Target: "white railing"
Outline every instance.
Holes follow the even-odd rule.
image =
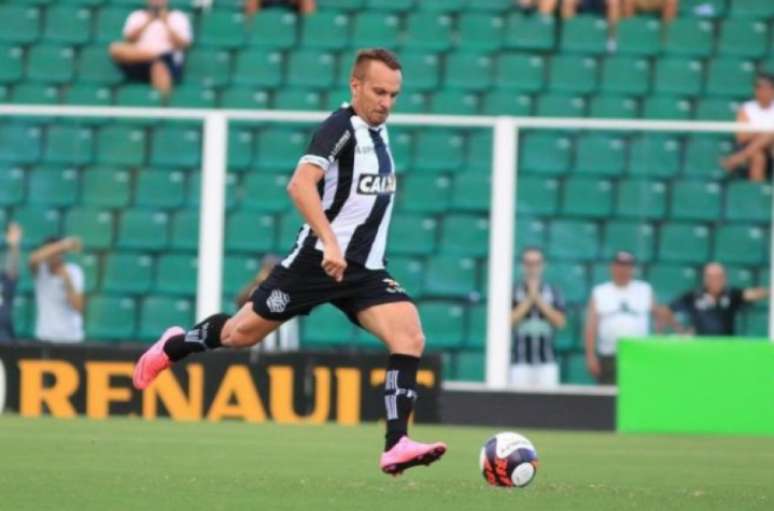
[[[486,356],[486,388],[506,388],[509,361],[511,288],[515,217],[515,194],[518,172],[518,133],[525,129],[560,129],[626,131],[731,133],[738,132],[774,132],[774,126],[764,129],[727,122],[625,120],[570,118],[552,118],[394,114],[390,119],[391,125],[438,126],[465,128],[488,128],[493,130],[493,150],[490,225]],[[235,121],[318,122],[328,116],[326,112],[224,110],[157,108],[53,106],[13,105],[0,104],[0,116],[46,116],[69,117],[148,118],[201,121],[203,125],[203,142],[201,206],[199,233],[199,269],[197,279],[197,319],[220,310],[222,280],[224,215],[228,122]],[[769,337],[774,341],[774,300],[769,301]],[[774,234],[770,237],[771,253],[774,253]],[[774,219],[774,200],[771,213]],[[774,264],[769,266],[774,275]]]

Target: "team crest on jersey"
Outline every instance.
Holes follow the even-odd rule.
[[[396,281],[390,278],[382,279],[387,285],[386,291],[389,293],[406,293],[405,289]]]
[[[266,303],[269,309],[273,313],[281,313],[285,311],[286,307],[290,300],[289,295],[281,290],[275,289],[271,293],[267,299]]]
[[[396,180],[394,174],[385,175],[371,174],[364,174],[359,177],[357,189],[358,193],[364,195],[378,195],[393,194],[396,189]]]

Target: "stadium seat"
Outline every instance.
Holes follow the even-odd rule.
[[[440,252],[448,255],[453,254],[461,256],[482,257],[488,253],[489,235],[489,224],[487,216],[477,215],[450,214],[445,216],[441,228]]]
[[[157,270],[154,288],[155,292],[171,295],[180,296],[192,296],[196,293],[197,279],[197,271],[198,259],[195,255],[163,254],[158,258],[157,265]]]
[[[603,218],[611,215],[613,202],[613,187],[610,181],[602,179],[592,179],[580,177],[572,177],[565,180],[563,188],[562,201],[562,213],[567,216],[572,217]]]
[[[200,166],[202,148],[201,139],[201,133],[198,126],[189,126],[170,125],[153,129],[151,140],[150,164],[155,166],[180,167],[196,167]]]
[[[109,85],[115,85],[122,81],[122,75],[120,71],[110,58],[106,50],[103,46],[90,46],[82,49],[79,53],[77,68],[78,83]]]
[[[12,167],[10,168],[4,168],[0,169],[0,207],[5,207],[19,205],[24,201],[26,195],[25,188],[25,171],[19,167]]]
[[[187,203],[188,207],[195,208],[199,207],[201,199],[201,172],[194,172],[189,174],[188,180]],[[226,184],[225,207],[226,211],[230,210],[236,205],[237,193],[237,181],[235,173],[227,173],[226,178]]]
[[[469,11],[459,17],[458,28],[459,37],[457,42],[457,46],[466,50],[473,51],[495,51],[500,50],[503,45],[504,39],[505,20],[499,15],[494,13],[476,12],[471,12]]]
[[[438,227],[438,223],[433,217],[407,214],[394,214],[390,226],[390,237],[389,248],[390,254],[401,255],[431,255],[435,250]]]
[[[103,6],[98,12],[96,16],[95,31],[95,43],[102,43],[104,48],[103,44],[121,40],[122,38],[123,27],[132,9],[127,7],[111,6]]]
[[[759,265],[768,263],[768,251],[769,245],[766,233],[762,228],[756,226],[740,225],[724,225],[717,228],[715,233],[714,258],[725,263]]]
[[[459,169],[463,163],[464,145],[464,139],[460,132],[443,129],[428,129],[420,132],[416,137],[414,147],[413,170],[423,172],[453,172]],[[438,158],[438,154],[443,154],[444,158]]]
[[[631,17],[621,20],[618,24],[617,51],[622,55],[655,56],[660,50],[660,45],[661,25],[659,21],[653,18],[647,17]]]
[[[51,6],[46,9],[43,37],[47,41],[55,43],[77,45],[86,43],[91,40],[92,13],[88,8],[58,5],[60,6]]]
[[[74,73],[74,50],[68,46],[46,45],[35,45],[28,50],[27,55],[27,59],[26,76],[28,80],[46,83],[59,84],[69,82],[73,79]]]
[[[77,170],[68,168],[64,169],[54,166],[52,167],[41,167],[33,169],[29,172],[27,199],[28,203],[56,207],[69,207],[74,205],[78,197],[79,187],[79,176]],[[2,174],[8,174],[5,170]],[[1,188],[5,190],[5,185]]]
[[[398,211],[409,213],[444,213],[449,207],[451,200],[452,188],[451,182],[448,177],[440,175],[409,175],[399,182],[399,192],[396,197]],[[428,196],[433,196],[433,200],[427,200]]]
[[[543,58],[537,55],[532,55],[517,53],[503,53],[496,60],[494,84],[509,93],[511,97],[515,96],[512,91],[535,92],[542,91],[545,83],[545,63]]]
[[[727,13],[727,6],[728,0],[681,0],[678,6],[679,14],[688,16],[699,14],[711,19],[725,16]]]
[[[774,18],[774,5],[766,0],[731,0],[730,11],[731,16],[736,17],[757,18],[759,19]]]
[[[229,215],[226,222],[225,237],[225,249],[229,252],[242,252],[251,253],[271,251],[275,249],[276,227],[275,217],[270,214],[265,214],[241,211]]]
[[[23,73],[23,51],[21,47],[17,46],[0,47],[0,83],[11,83],[21,80]]]
[[[416,3],[419,9],[437,12],[450,12],[455,13],[467,8],[468,0],[425,0]]]
[[[560,47],[563,53],[578,53],[586,55],[591,54],[601,54],[607,52],[608,26],[606,21],[596,16],[584,15],[580,15],[564,21],[561,33],[561,40]]]
[[[273,49],[290,49],[296,45],[296,35],[297,31],[298,17],[295,13],[280,9],[266,9],[260,11],[254,15],[249,26],[248,41],[248,46],[258,48]]]
[[[637,57],[617,56],[606,58],[602,66],[602,74],[600,86],[600,90],[606,93],[624,94],[631,95],[643,95],[650,91],[651,75],[650,65],[647,59]]]
[[[220,106],[224,108],[247,109],[268,109],[270,101],[270,93],[266,90],[253,87],[232,87],[225,89],[222,93]]]
[[[319,50],[328,50],[332,51],[346,49],[349,45],[349,38],[351,23],[349,16],[339,11],[331,10],[319,11],[313,15],[304,16],[302,20],[301,33],[301,46],[308,48]]]
[[[25,123],[7,122],[3,122],[0,126],[0,162],[4,163],[25,164],[29,164],[37,162],[41,155],[42,151],[42,132],[39,126]]]
[[[719,184],[715,182],[693,181],[677,181],[672,184],[671,191],[670,217],[678,220],[701,221],[714,221],[720,218],[721,212],[721,189]]]
[[[408,15],[406,19],[406,27],[403,36],[403,42],[404,48],[414,50],[440,52],[450,49],[452,42],[452,19],[449,15],[430,12],[423,12],[419,11]]]
[[[517,218],[515,237],[515,245],[516,253],[528,247],[533,247],[544,248],[546,245],[546,236],[547,228],[545,222],[537,219],[525,216]]]
[[[400,28],[401,21],[399,17],[391,14],[387,15],[381,12],[367,11],[356,15],[353,24],[352,47],[358,48],[379,47],[393,49],[398,46],[399,42]]]
[[[121,86],[115,94],[115,103],[121,106],[144,107],[162,107],[162,98],[160,93],[156,90],[144,84],[134,83]]]
[[[234,296],[243,288],[246,283],[254,281],[255,277],[260,269],[260,261],[254,257],[246,256],[236,256],[228,255],[224,257],[223,276],[223,293],[227,296]]]
[[[171,325],[180,325],[186,328],[194,322],[194,309],[192,303],[188,300],[158,296],[147,296],[142,299],[141,303],[139,325],[137,334],[140,340],[147,341],[154,341]]]
[[[283,127],[271,127],[259,132],[256,155],[256,166],[260,169],[282,169],[287,172],[291,172],[295,167],[300,157],[304,152],[309,139],[306,133],[302,131]]]
[[[256,137],[254,132],[249,125],[231,122],[229,126],[228,139],[228,147],[227,164],[229,171],[237,171],[239,172],[247,170],[252,164],[255,141]]]
[[[628,180],[620,182],[618,188],[615,208],[617,213],[616,217],[635,219],[646,219],[659,220],[665,216],[667,199],[667,186],[662,181],[636,180]]]
[[[353,11],[358,10],[364,7],[365,0],[319,0],[317,3],[320,8],[327,9],[340,9],[348,11]]]
[[[135,185],[134,202],[136,206],[154,209],[174,209],[182,206],[185,199],[185,176],[182,172],[176,171],[169,172],[145,170],[137,173]]]
[[[12,217],[14,221],[21,225],[24,231],[24,235],[22,241],[22,248],[25,249],[34,247],[36,248],[45,240],[51,237],[60,235],[61,231],[61,213],[56,209],[30,205],[23,207],[15,208]]]
[[[506,25],[505,36],[505,47],[514,49],[548,51],[553,49],[555,45],[555,35],[556,22],[553,17],[537,16],[526,16],[518,12],[513,12],[508,16]]]
[[[246,29],[245,18],[243,14],[237,11],[227,11],[213,10],[202,16],[198,32],[198,43],[205,47],[221,48],[228,49],[236,49],[242,47],[246,40]]]
[[[137,250],[159,251],[165,249],[168,244],[168,228],[169,220],[168,213],[135,209],[127,209],[122,212],[117,231],[117,247],[122,249]]]
[[[659,263],[651,265],[647,273],[647,280],[653,287],[656,297],[658,303],[667,304],[683,293],[694,289],[699,283],[699,275],[696,269],[691,266],[684,266],[680,265]]]
[[[425,266],[422,259],[413,257],[397,256],[389,255],[387,268],[392,277],[400,283],[408,292],[412,296],[417,296],[421,295],[423,282],[425,271]],[[389,251],[393,242],[389,242],[388,251]]]
[[[86,315],[86,337],[92,341],[123,341],[134,338],[136,331],[136,304],[133,299],[124,297],[99,296],[92,296],[87,302]]]
[[[473,305],[468,307],[468,319],[466,333],[465,347],[472,349],[483,350],[486,343],[486,321],[487,307],[485,303]]]
[[[517,189],[517,198],[516,205],[518,213],[531,216],[540,215],[554,215],[558,209],[559,182],[555,179],[526,175],[518,178]]]
[[[662,226],[659,235],[659,260],[664,262],[700,264],[706,262],[710,256],[710,232],[705,225],[689,223],[670,223]]]
[[[591,99],[589,113],[590,117],[599,118],[622,118],[626,119],[637,118],[639,114],[637,101],[630,97],[625,96],[603,95],[599,95]]]
[[[460,347],[464,341],[464,335],[465,309],[461,305],[442,302],[425,301],[420,303],[418,307],[422,320],[423,329],[427,339],[426,346],[429,351]]]
[[[538,97],[536,112],[537,116],[550,117],[582,117],[586,115],[587,103],[583,96],[575,95],[553,94],[544,94]]]
[[[720,33],[717,44],[717,51],[719,55],[732,57],[756,59],[764,57],[767,53],[769,43],[767,25],[763,20],[729,19],[721,22]]]
[[[12,315],[15,334],[17,339],[31,339],[34,335],[34,299],[28,296],[17,293],[14,298]]]
[[[480,102],[479,95],[473,92],[445,89],[440,92],[433,94],[430,104],[429,113],[438,114],[465,115],[478,115],[480,108]]]
[[[220,87],[226,85],[230,82],[231,64],[231,58],[229,52],[221,50],[212,50],[196,48],[189,52],[186,58],[185,69],[185,80],[187,84],[193,83],[200,86],[209,87]]]
[[[465,211],[483,213],[489,212],[490,204],[491,180],[491,173],[481,172],[466,172],[455,176],[452,194],[452,209],[456,211]]]
[[[245,176],[245,180],[242,187],[243,195],[241,199],[241,209],[247,211],[276,213],[285,211],[289,209],[291,205],[285,190],[289,181],[289,175],[285,174],[268,174],[250,173]]]
[[[654,92],[660,94],[688,95],[690,96],[699,94],[702,88],[704,79],[703,66],[700,60],[687,58],[666,58],[659,60],[656,64],[655,71]]]
[[[631,142],[629,171],[632,175],[646,177],[661,177],[668,178],[674,176],[680,169],[680,140],[670,135],[654,134],[647,134],[636,138]]]
[[[611,260],[616,253],[623,250],[634,254],[640,262],[648,262],[652,260],[655,253],[655,231],[652,225],[645,223],[641,223],[634,221],[611,220],[605,224],[604,230],[602,250],[602,257],[606,260]]]
[[[366,0],[366,5],[369,10],[381,10],[399,12],[405,12],[414,7],[415,1],[413,0]]]
[[[569,303],[585,303],[588,299],[589,295],[588,276],[586,266],[582,264],[556,261],[558,262],[550,262],[546,265],[544,280],[550,284],[557,287],[562,294],[565,301]]]
[[[712,179],[717,179],[726,173],[719,166],[720,159],[733,151],[733,145],[728,135],[703,134],[691,136],[687,141],[685,149],[685,159],[683,168],[683,172],[688,176],[693,176]]]
[[[299,234],[305,221],[294,207],[292,209],[279,217],[279,240],[278,247],[282,250],[288,252],[295,248],[295,245]]]
[[[569,354],[563,361],[562,368],[562,374],[561,379],[563,383],[579,385],[593,385],[597,383],[593,376],[589,373],[586,363],[585,354]]]
[[[643,105],[643,117],[651,119],[668,120],[684,120],[691,118],[691,103],[684,98],[672,96],[659,96],[655,95],[646,98]]]
[[[54,86],[45,85],[40,83],[36,83],[22,82],[13,88],[12,102],[18,104],[55,104],[59,102],[59,90]]]
[[[92,250],[103,250],[107,249],[111,246],[113,239],[113,215],[110,211],[93,208],[73,208],[68,211],[66,216],[64,229],[67,234],[80,237],[85,248]]]
[[[91,85],[82,85],[78,84],[68,88],[64,95],[64,102],[71,104],[89,106],[104,106],[112,104],[112,92],[110,88],[101,86]]]
[[[428,111],[429,96],[425,93],[420,91],[407,90],[401,93],[401,99],[397,104],[394,111],[397,113],[424,113]]]
[[[550,259],[565,260],[589,261],[597,258],[599,250],[599,230],[596,224],[588,221],[566,220],[552,220],[548,232],[548,255]]]
[[[747,266],[727,266],[726,269],[727,280],[729,285],[732,286],[744,288],[754,287],[756,284],[753,272]]]
[[[569,171],[573,148],[572,140],[564,133],[531,132],[522,136],[520,141],[519,162],[520,169],[525,172],[529,172],[544,175],[560,175]]]
[[[197,208],[192,210],[179,210],[175,212],[171,222],[171,248],[177,250],[195,251],[198,247],[199,217]]]
[[[150,291],[153,280],[153,259],[149,255],[130,253],[111,253],[106,256],[102,285],[102,291],[108,293],[114,293],[122,296],[126,294],[142,294]]]
[[[768,311],[750,310],[745,312],[742,322],[742,326],[740,334],[746,336],[751,337],[768,338],[768,325],[769,327]]]
[[[436,89],[440,82],[440,60],[436,54],[432,52],[405,52],[400,55],[401,63],[405,77],[405,81],[404,85],[408,90],[419,91],[431,91]]]
[[[332,346],[348,344],[353,341],[355,328],[344,313],[332,305],[325,304],[314,309],[310,316],[303,318],[302,327],[301,344],[304,347],[317,346]]]
[[[726,98],[704,98],[697,101],[694,118],[698,120],[702,120],[733,121],[735,118],[740,105],[738,101]]]
[[[413,132],[397,127],[389,131],[388,136],[388,142],[395,165],[395,172],[399,174],[405,173],[411,161],[411,156],[413,153]]]
[[[746,98],[752,93],[755,72],[755,68],[752,62],[728,57],[730,58],[717,58],[711,61],[709,67],[705,92],[710,95],[725,96],[731,96],[741,98]]]
[[[552,58],[549,69],[549,86],[550,90],[560,93],[573,94],[588,94],[594,92],[597,87],[597,80],[598,68],[596,60],[590,57],[558,55]]]
[[[284,63],[284,59],[282,53],[275,51],[257,50],[246,50],[239,53],[236,58],[234,68],[231,77],[233,83],[237,85],[244,85],[258,87],[264,87],[275,88],[281,85],[283,80],[282,71]]]
[[[429,260],[425,269],[424,280],[422,287],[423,295],[447,298],[468,298],[477,293],[476,265],[473,258],[462,258],[456,255],[439,255]]]
[[[617,176],[623,173],[626,163],[626,145],[624,139],[618,134],[591,133],[579,135],[576,145],[577,149],[575,159],[574,172],[583,175]]]
[[[172,107],[191,108],[214,108],[216,105],[216,95],[215,90],[196,85],[189,85],[176,88],[173,93],[168,102],[168,106]]]
[[[81,253],[67,257],[80,265],[84,275],[84,286],[83,290],[85,294],[90,294],[101,288],[101,263],[100,258],[97,254],[91,253]]]
[[[89,128],[75,125],[53,125],[46,130],[46,142],[44,150],[44,158],[47,163],[58,164],[85,165],[92,162],[94,151],[94,140],[93,133]]]
[[[122,169],[106,167],[96,167],[83,171],[82,176],[82,197],[81,201],[83,205],[110,208],[122,208],[129,205],[131,193],[130,173]]]
[[[733,182],[728,184],[726,192],[725,210],[727,219],[733,221],[746,221],[766,223],[771,223],[771,213],[772,193],[771,186],[766,184],[747,182]]]
[[[454,359],[456,363],[454,373],[449,375],[448,378],[453,380],[469,382],[480,382],[484,380],[485,372],[485,364],[484,353],[481,351],[462,351],[454,354]]]
[[[0,19],[9,20],[13,20],[13,23],[6,23],[2,31],[0,31],[0,42],[15,44],[29,44],[34,42],[38,39],[40,32],[40,12],[37,8],[17,5],[7,5],[0,5]]]
[[[663,52],[669,55],[706,58],[710,56],[713,51],[713,26],[712,22],[696,18],[683,17],[672,20],[665,28],[665,37],[662,46]]]
[[[138,127],[126,125],[109,125],[100,129],[97,138],[96,163],[134,166],[138,166],[144,163],[146,147],[146,135],[144,130]]]
[[[326,89],[334,85],[336,61],[333,54],[316,50],[302,50],[290,54],[287,71],[286,84],[292,86]]]
[[[445,77],[445,86],[449,88],[456,88],[475,91],[482,91],[488,89],[491,85],[493,70],[493,63],[491,57],[485,54],[465,51],[453,53],[446,56]]]
[[[490,175],[492,166],[492,147],[493,141],[491,129],[475,129],[466,132],[467,144],[465,171],[472,172],[477,172]]]

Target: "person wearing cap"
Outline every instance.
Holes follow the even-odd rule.
[[[767,288],[747,288],[727,287],[725,268],[720,263],[711,262],[705,265],[703,272],[703,285],[700,289],[687,291],[672,302],[666,310],[668,317],[667,322],[678,332],[696,335],[733,336],[735,332],[735,319],[739,310],[747,304],[768,298],[768,292]],[[676,319],[675,313],[682,315],[690,325],[686,326]]]
[[[610,267],[612,280],[594,287],[587,308],[585,328],[586,363],[590,373],[602,384],[616,384],[616,354],[618,340],[624,337],[640,337],[650,334],[651,316],[657,313],[652,287],[647,283],[633,278],[636,259],[630,252],[617,252]]]

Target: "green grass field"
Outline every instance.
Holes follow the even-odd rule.
[[[241,423],[178,423],[162,420],[153,423],[124,418],[105,421],[32,419],[0,415],[0,510],[121,510],[126,509],[291,510],[437,510],[515,509],[524,510],[774,510],[774,439],[641,436],[607,434],[524,431],[538,447],[542,467],[531,487],[521,490],[489,488],[478,471],[478,449],[494,429],[453,427],[415,427],[414,436],[420,440],[444,439],[451,448],[443,460],[430,468],[418,467],[395,479],[381,474],[377,468],[383,428],[375,423],[359,427],[254,425]]]

